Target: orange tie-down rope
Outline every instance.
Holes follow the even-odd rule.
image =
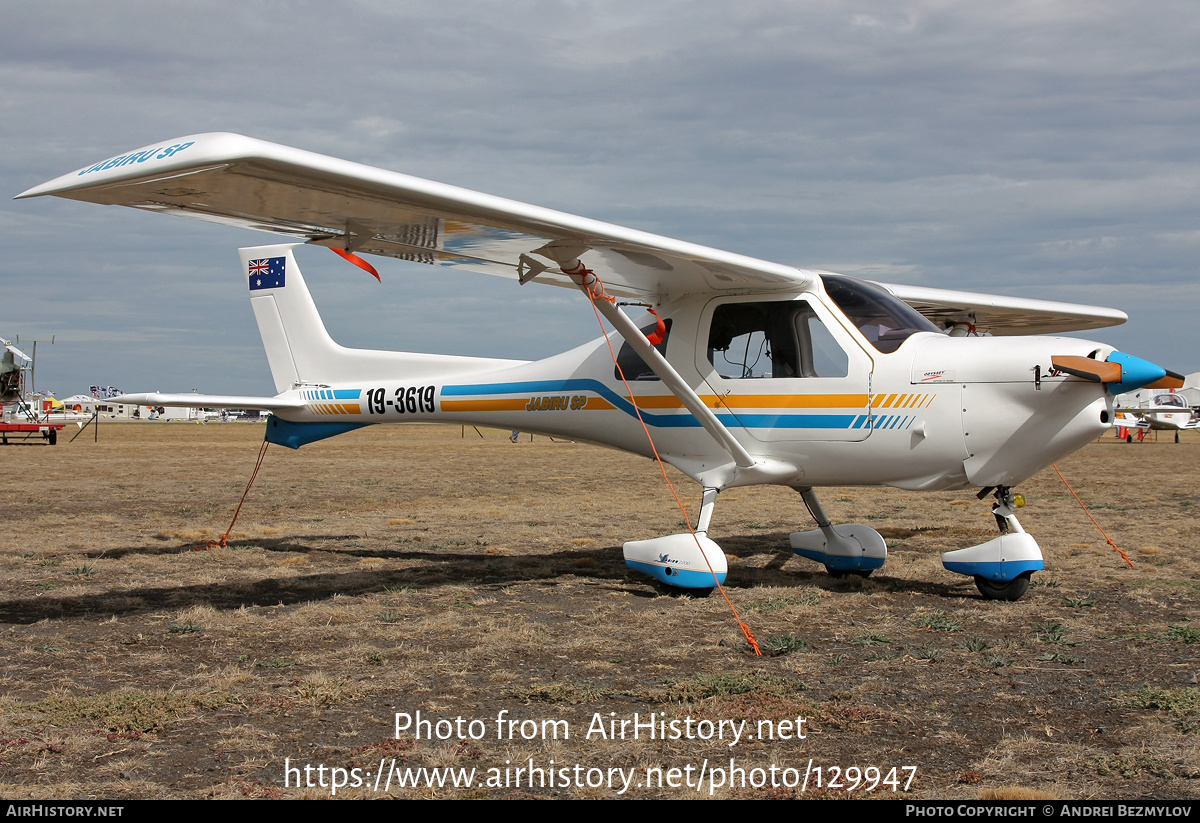
[[[205,551],[219,547],[223,548],[227,546],[227,541],[231,534],[243,504],[263,462],[269,443],[264,437],[252,474],[236,509],[228,529],[218,540],[209,540],[195,547],[193,551]]]
[[[593,309],[617,370],[625,387],[638,419],[642,426],[665,481],[683,514],[684,522],[692,536],[713,577],[715,585],[729,607],[740,629],[757,656],[763,656],[751,629],[741,620],[736,608],[728,596],[713,570],[693,528],[690,524],[690,517],[666,471],[664,462],[658,452],[650,432],[637,406],[634,393],[627,381],[618,360],[594,300],[603,299],[615,305],[615,298],[606,294],[601,280],[590,269],[569,272],[574,276],[582,276],[587,295],[592,299]],[[586,278],[590,274],[594,279],[593,284],[586,284]],[[659,329],[663,328],[663,321],[659,317]],[[650,309],[651,313],[658,317],[657,313]]]
[[[1056,464],[1051,464],[1064,484],[1075,498],[1083,510],[1096,526],[1107,542],[1125,561],[1133,569],[1134,565],[1125,552],[1120,549],[1110,537],[1106,534],[1104,530],[1088,510],[1086,506],[1073,489],[1058,468]]]

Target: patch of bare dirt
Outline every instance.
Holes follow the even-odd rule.
[[[697,599],[667,593],[623,565],[621,542],[680,531],[682,518],[652,463],[617,452],[539,437],[512,444],[505,433],[448,427],[373,427],[294,451],[272,447],[227,548],[192,550],[225,530],[255,458],[262,427],[250,425],[122,424],[102,427],[99,441],[0,450],[7,540],[0,550],[0,793],[9,798],[319,797],[331,789],[294,787],[304,765],[328,784],[337,768],[364,785],[340,787],[337,797],[618,797],[623,774],[633,775],[626,797],[845,797],[842,788],[814,784],[854,766],[886,797],[1194,798],[1200,795],[1200,623],[1197,619],[1200,439],[1128,445],[1107,437],[1059,465],[1136,568],[1128,568],[1094,528],[1051,469],[1025,484],[1022,523],[1041,543],[1048,564],[1020,603],[984,602],[970,580],[943,570],[938,553],[987,540],[996,531],[988,506],[968,492],[927,494],[860,488],[823,490],[822,499],[834,520],[868,522],[889,540],[889,561],[869,579],[836,580],[788,550],[788,532],[812,527],[798,494],[780,488],[732,489],[718,501],[711,534],[731,557],[728,593],[768,654],[753,657],[720,595]],[[396,787],[397,775],[423,768],[476,770],[473,786]],[[395,732],[395,715],[464,723],[442,740]],[[681,730],[677,739],[609,738],[636,714]],[[784,784],[808,773],[808,786],[751,786],[761,776]],[[676,474],[695,516],[696,489]],[[497,717],[519,721],[497,740]],[[393,779],[374,785],[381,766]]]

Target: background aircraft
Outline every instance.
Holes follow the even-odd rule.
[[[14,346],[7,340],[0,337],[0,343],[4,348],[0,363],[0,404],[14,403],[22,400],[23,382],[23,377],[26,366],[31,360],[30,356]]]
[[[1174,432],[1175,443],[1180,442],[1179,431],[1200,427],[1200,420],[1192,407],[1188,404],[1186,396],[1171,389],[1142,388],[1136,391],[1124,393],[1115,398],[1116,417],[1113,424],[1120,429],[1157,430]],[[1134,435],[1128,431],[1125,435],[1127,442],[1132,442]]]

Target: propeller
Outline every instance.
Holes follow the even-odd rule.
[[[1184,387],[1183,375],[1165,369],[1141,358],[1115,351],[1104,362],[1081,356],[1053,356],[1051,362],[1055,369],[1089,381],[1106,384],[1111,394],[1118,394],[1145,387],[1159,389],[1178,389]]]

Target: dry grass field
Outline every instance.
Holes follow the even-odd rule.
[[[621,542],[680,531],[682,518],[652,463],[612,451],[539,437],[512,444],[502,432],[440,427],[374,427],[293,451],[272,446],[227,549],[192,550],[225,529],[253,465],[262,429],[250,424],[110,424],[69,444],[1,448],[5,541],[0,550],[0,795],[10,798],[282,798],[341,797],[905,797],[1200,798],[1199,438],[1128,445],[1106,436],[1059,465],[1136,569],[1110,549],[1051,469],[1019,488],[1030,499],[1021,521],[1041,542],[1048,566],[1020,603],[985,602],[969,580],[943,570],[937,553],[983,541],[996,532],[988,505],[967,492],[918,494],[881,489],[828,489],[822,497],[832,517],[870,523],[889,539],[889,563],[870,579],[836,580],[787,549],[787,532],[812,527],[798,494],[785,489],[737,489],[721,495],[711,534],[730,555],[729,595],[769,654],[754,657],[719,594],[701,600],[667,593],[623,566]],[[635,715],[677,725],[674,739],[607,735]],[[449,772],[418,769],[476,770],[472,786],[454,786]],[[396,732],[396,713],[415,719],[417,711],[430,725]],[[398,786],[435,775],[447,785]],[[305,768],[320,787],[296,787]],[[681,482],[693,514],[698,490]]]

